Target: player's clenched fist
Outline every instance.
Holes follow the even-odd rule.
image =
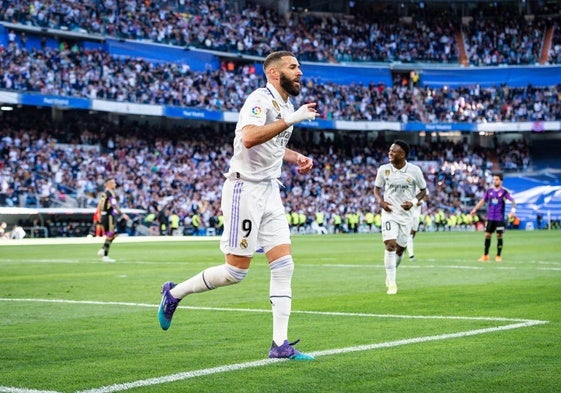
[[[313,166],[313,161],[311,158],[301,155],[300,154],[297,160],[298,168],[298,173],[301,174],[305,174],[309,173]]]

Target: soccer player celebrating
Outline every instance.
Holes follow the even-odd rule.
[[[309,174],[313,165],[313,160],[286,147],[295,123],[313,119],[317,116],[316,103],[305,104],[295,111],[289,97],[300,94],[302,73],[299,62],[291,52],[281,51],[272,53],[264,60],[264,70],[267,81],[266,86],[255,90],[249,95],[240,111],[233,144],[234,150],[222,192],[221,208],[224,216],[224,231],[221,237],[220,247],[225,256],[225,263],[207,269],[181,283],[165,282],[162,287],[162,298],[158,313],[161,328],[167,330],[170,326],[173,315],[180,300],[190,294],[208,291],[241,282],[247,274],[255,250],[263,247],[270,269],[270,302],[272,306],[273,325],[272,344],[269,353],[269,358],[286,358],[298,360],[313,360],[313,356],[297,351],[287,339],[292,296],[291,283],[294,267],[291,251],[290,232],[279,190],[279,179],[283,161],[296,165],[300,174]]]
[[[488,262],[490,259],[489,252],[492,234],[496,231],[497,243],[497,253],[495,257],[495,262],[502,262],[503,236],[505,228],[505,217],[506,199],[512,202],[511,213],[515,214],[516,203],[514,199],[506,189],[502,187],[503,179],[502,174],[498,173],[493,175],[493,187],[486,190],[482,198],[470,213],[471,215],[475,215],[478,210],[487,202],[488,204],[487,219],[485,232],[484,253],[478,260],[478,262]]]
[[[385,245],[384,262],[386,273],[387,294],[393,295],[397,293],[396,274],[397,268],[405,250],[411,230],[413,207],[426,196],[426,183],[421,168],[406,161],[410,150],[409,146],[405,141],[396,139],[390,147],[389,152],[389,163],[380,166],[377,172],[374,195],[382,210],[382,237]],[[415,194],[416,189],[420,191]]]

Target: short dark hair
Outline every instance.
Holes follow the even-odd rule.
[[[501,172],[495,172],[491,174],[493,175],[491,176],[496,176],[500,178],[501,182],[503,179],[503,173]]]
[[[409,154],[410,150],[409,144],[406,142],[400,139],[396,139],[393,143],[397,145],[402,148],[405,153],[405,158],[407,158]]]
[[[266,72],[268,66],[272,63],[280,59],[285,56],[296,57],[292,52],[288,51],[277,51],[269,54],[265,59],[263,66],[264,71]]]

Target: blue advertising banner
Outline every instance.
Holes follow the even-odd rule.
[[[478,131],[478,123],[430,123],[410,122],[401,124],[402,128],[402,131],[427,131],[431,132],[460,131]]]
[[[75,98],[59,96],[48,95],[34,94],[20,94],[20,103],[26,105],[40,106],[53,107],[62,107],[78,109],[91,109],[91,100],[83,98]]]
[[[318,119],[314,120],[301,122],[295,125],[295,127],[302,128],[323,129],[337,129],[336,125],[334,121]]]
[[[123,41],[108,39],[106,42],[107,49],[111,55],[135,58],[141,58],[148,61],[159,62],[187,64],[192,71],[202,72],[217,69],[221,66],[217,56],[212,54],[198,51],[192,51],[177,47],[173,47],[166,45],[139,43],[131,41]]]
[[[507,67],[485,67],[469,68],[437,69],[423,68],[421,76],[421,84],[426,87],[439,88],[446,86],[455,88],[462,86],[469,86],[478,85],[482,87],[488,87],[499,86],[504,84],[512,87],[525,87],[529,85],[541,87],[546,86],[554,86],[561,83],[561,66],[542,66],[524,67],[511,66]]]
[[[163,115],[170,117],[188,119],[196,120],[217,121],[224,121],[224,113],[219,111],[213,111],[193,108],[181,107],[177,107],[165,106],[163,111]]]
[[[303,80],[312,79],[322,83],[329,83],[346,85],[355,84],[360,84],[367,86],[370,84],[383,84],[387,86],[392,86],[392,79],[390,67],[357,66],[355,65],[339,65],[304,62],[301,67],[304,73]]]
[[[0,46],[5,47],[8,45],[8,39],[7,32],[3,25],[1,23],[0,25]]]
[[[7,104],[19,104],[32,106],[68,108],[150,116],[161,116],[184,119],[233,123],[237,122],[239,114],[235,112],[228,112],[215,111],[193,108],[142,104],[89,99],[27,93],[23,94],[0,90],[0,102]],[[444,132],[539,132],[561,132],[561,121],[502,122],[478,123],[433,123],[411,122],[406,123],[379,121],[350,121],[317,119],[312,121],[306,121],[296,124],[298,128],[333,130],[362,131]]]

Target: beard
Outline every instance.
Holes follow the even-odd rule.
[[[280,86],[291,96],[298,96],[300,92],[300,85],[296,85],[293,81],[288,79],[284,74],[281,74],[280,79]]]

